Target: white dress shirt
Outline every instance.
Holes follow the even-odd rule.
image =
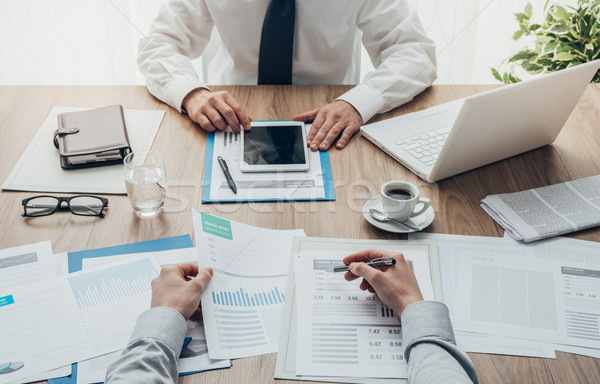
[[[354,51],[361,33],[362,41],[376,69],[366,74],[362,82],[338,98],[347,101],[357,109],[365,123],[377,113],[387,111],[407,102],[430,85],[436,77],[434,43],[426,36],[416,13],[407,0],[298,0],[296,5],[292,84],[349,84],[356,78],[357,62]],[[183,98],[192,90],[212,84],[256,84],[261,31],[265,13],[270,0],[173,0],[163,5],[147,36],[141,39],[139,46],[138,65],[145,77],[148,89],[155,96],[181,112]],[[222,42],[215,55],[208,60],[207,79],[200,80],[190,61],[202,55],[211,37],[214,26]]]

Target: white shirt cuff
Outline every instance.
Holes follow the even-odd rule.
[[[168,104],[181,113],[182,111],[182,103],[184,98],[192,91],[198,88],[208,88],[206,84],[201,81],[194,75],[180,75],[173,78],[169,83],[166,89],[166,95],[168,100]]]
[[[166,307],[156,307],[142,313],[138,318],[137,322],[129,343],[145,338],[151,338],[159,340],[165,343],[175,352],[175,356],[179,356],[183,347],[183,343],[187,330],[187,322],[181,314],[172,308]]]
[[[384,107],[385,103],[380,91],[363,82],[337,98],[336,100],[343,100],[351,104],[360,114],[363,120],[363,124],[366,124],[373,116],[381,111]]]

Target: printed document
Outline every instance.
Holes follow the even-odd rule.
[[[325,252],[305,251],[295,255],[296,297],[298,309],[298,336],[296,373],[300,375],[350,377],[407,378],[407,366],[405,361],[400,322],[392,309],[383,304],[375,294],[360,290],[359,286],[361,278],[349,283],[344,278],[344,273],[332,273],[333,266],[342,264],[343,257],[349,254],[345,252]],[[430,273],[429,254],[424,250],[407,249],[403,251],[401,247],[397,250],[403,252],[406,258],[413,261],[413,265],[421,291],[425,300],[434,300],[433,288]]]
[[[39,281],[0,290],[0,323],[5,331],[0,334],[0,357],[3,362],[20,362],[20,369],[0,376],[0,384],[15,381],[54,368],[117,350],[126,345],[139,314],[150,306],[150,282],[158,273],[158,266],[148,258],[130,263],[90,272],[81,272],[61,277]]]
[[[310,169],[305,172],[274,172],[244,173],[240,171],[241,153],[241,146],[240,133],[235,134],[229,128],[225,131],[217,131],[209,139],[207,146],[207,158],[204,173],[204,184],[202,198],[202,203],[211,202],[260,201],[285,200],[289,201],[298,200],[334,200],[328,155],[317,152],[309,151],[309,157]],[[222,156],[227,163],[231,175],[237,187],[237,194],[231,190],[217,160],[217,156]]]
[[[558,239],[553,239],[547,243],[524,245],[505,240],[492,245],[483,241],[473,241],[467,244],[455,245],[450,259],[454,285],[454,302],[449,305],[456,330],[544,342],[591,348],[598,348],[600,337],[597,325],[600,321],[600,266],[597,262],[589,262],[600,249],[599,243],[579,242],[577,246],[565,247],[557,249]],[[583,248],[587,248],[589,252],[583,252]]]
[[[24,283],[46,279],[61,275],[59,263],[57,263],[57,255],[53,255],[50,241],[37,243],[1,250],[0,251],[0,290],[11,288]],[[46,380],[52,378],[67,376],[71,374],[71,365],[66,366],[49,371],[34,375],[23,380],[29,382]],[[0,357],[0,366],[4,362]]]
[[[482,208],[516,240],[527,242],[552,237],[593,227],[600,225],[600,175],[572,181],[519,192],[487,196],[481,203]]]
[[[47,241],[38,243],[0,250],[0,291],[6,290],[15,286],[29,282],[50,278],[55,276],[55,264],[50,241]]]
[[[214,268],[214,275],[209,285],[204,291],[202,297],[202,309],[210,359],[238,358],[276,352],[278,341],[292,241],[294,236],[305,237],[303,230],[273,230],[250,226],[207,214],[194,209],[193,216],[195,237],[198,254],[198,266]]]
[[[456,290],[460,265],[458,261],[461,255],[468,253],[486,255],[490,253],[501,255],[506,254],[513,254],[523,258],[531,256],[528,246],[524,245],[513,240],[508,241],[502,238],[493,237],[468,236],[424,233],[409,234],[409,239],[432,240],[437,242],[443,293],[443,300],[449,309],[450,317],[455,323],[456,302],[464,299]],[[455,328],[455,334],[458,346],[467,352],[512,355],[547,358],[555,358],[555,345],[550,343],[504,337],[494,335],[470,332],[467,328],[463,331]]]

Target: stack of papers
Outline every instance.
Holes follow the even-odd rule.
[[[14,383],[36,381],[68,376],[57,383],[90,383],[104,381],[107,367],[116,360],[128,342],[138,315],[150,308],[151,282],[163,265],[197,261],[197,254],[188,235],[174,238],[164,239],[87,251],[53,255],[49,241],[0,251],[0,321],[6,329],[12,330],[0,335],[0,366],[9,365],[14,371],[0,375],[0,383]],[[202,322],[190,320],[188,324],[187,344],[180,357],[178,367],[181,374],[231,366],[231,360],[210,360],[208,356]],[[78,366],[71,373],[71,363],[80,361]],[[124,252],[137,253],[112,256]],[[186,247],[181,249],[167,250],[178,247]],[[164,251],[146,252],[160,249]]]
[[[328,381],[358,383],[377,383],[398,382],[399,378],[407,378],[407,365],[404,359],[404,350],[400,325],[392,310],[386,306],[373,294],[361,291],[358,286],[360,281],[346,282],[342,273],[332,273],[331,268],[335,265],[339,265],[344,257],[351,253],[372,248],[403,252],[406,257],[412,261],[418,281],[425,299],[441,299],[441,286],[439,278],[439,263],[434,241],[388,241],[309,238],[304,239],[296,238],[292,252],[294,261],[294,268],[290,270],[286,292],[286,299],[275,377],[283,379]]]
[[[481,203],[482,208],[497,222],[501,225],[512,238],[519,241],[529,242],[582,230],[600,225],[600,176],[591,177],[563,183],[520,192],[487,196]]]
[[[90,272],[81,272],[6,288],[0,290],[0,321],[9,332],[4,332],[0,337],[0,356],[10,362],[22,362],[22,368],[0,376],[0,384],[24,379],[35,374],[120,349],[126,346],[138,315],[149,307],[151,291],[150,282],[159,273],[159,268],[150,258],[137,261]]]
[[[409,238],[437,240],[440,257],[444,301],[449,308],[453,324],[458,336],[458,345],[467,351],[474,351],[471,347],[474,343],[464,342],[459,335],[468,333],[472,341],[485,340],[487,347],[485,353],[492,353],[547,357],[550,351],[557,350],[597,357],[600,353],[600,305],[600,243],[558,237],[525,246],[510,239],[430,234],[411,234]]]

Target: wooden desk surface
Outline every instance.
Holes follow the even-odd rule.
[[[207,135],[188,119],[154,98],[141,86],[104,87],[88,86],[71,86],[0,87],[0,182],[5,180],[53,106],[95,107],[119,103],[130,109],[159,109],[167,112],[152,148],[165,154],[169,187],[164,212],[156,219],[140,219],[133,214],[125,195],[108,195],[110,208],[105,219],[79,217],[66,213],[30,220],[23,220],[21,200],[37,193],[4,191],[0,193],[0,249],[51,239],[54,252],[75,251],[193,233],[191,207],[198,207],[203,211],[252,225],[280,229],[304,228],[307,236],[392,239],[406,238],[375,229],[362,218],[361,209],[365,201],[377,193],[384,182],[391,180],[406,180],[419,186],[423,195],[431,199],[437,217],[426,232],[488,236],[503,236],[503,230],[479,206],[481,199],[490,194],[518,191],[600,174],[600,86],[591,84],[555,144],[429,185],[357,134],[343,151],[329,151],[337,201],[331,202],[302,202],[201,205],[201,184]],[[600,383],[600,360],[558,352],[556,360],[479,354],[470,354],[482,383]],[[229,86],[213,88],[228,91],[242,104],[253,119],[290,119],[293,115],[329,102],[350,87],[346,86]],[[186,383],[272,383],[276,354],[250,358],[235,360],[232,368],[187,376],[179,381]],[[418,110],[488,89],[493,86],[462,86],[434,86],[407,105],[375,118],[379,120]],[[574,234],[575,238],[600,242],[600,230],[594,229]]]

